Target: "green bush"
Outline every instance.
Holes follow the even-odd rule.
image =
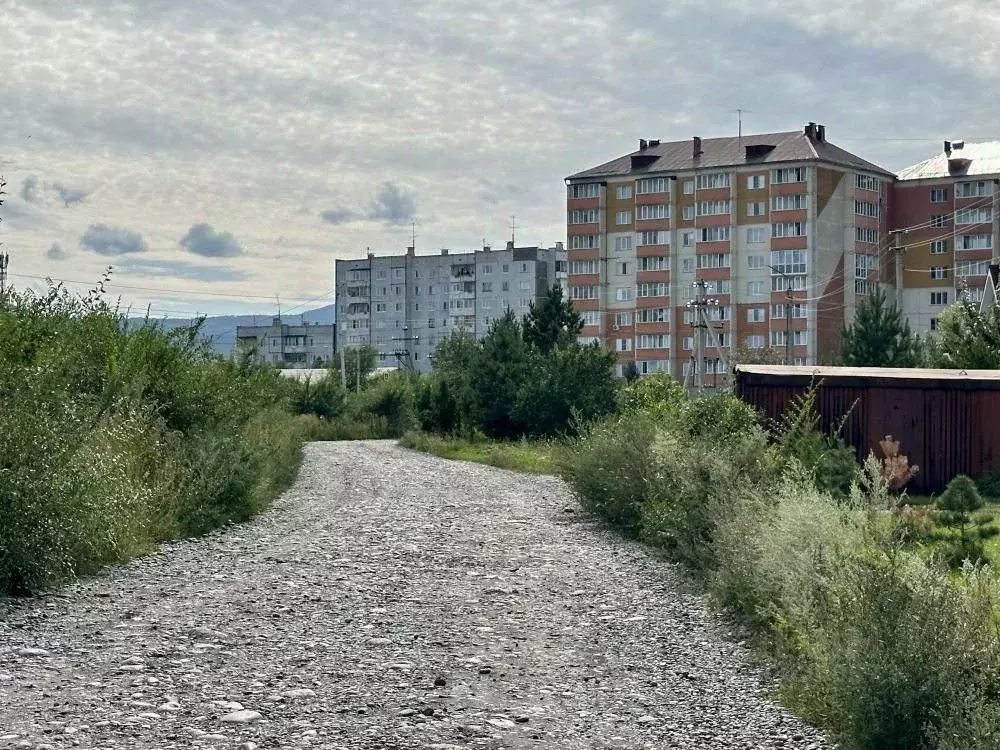
[[[976,483],[980,493],[984,496],[993,499],[1000,498],[1000,472],[992,472],[979,478]]]
[[[370,415],[385,421],[387,436],[397,438],[418,424],[415,397],[415,376],[400,372],[395,372],[370,380],[368,386],[355,396],[351,407],[354,419],[362,419]]]

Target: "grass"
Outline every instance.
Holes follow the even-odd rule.
[[[525,440],[513,442],[502,442],[454,437],[444,437],[416,431],[409,431],[399,441],[402,446],[447,459],[473,462],[530,474],[553,475],[558,473],[565,447],[560,443],[550,440]]]

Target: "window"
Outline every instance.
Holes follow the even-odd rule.
[[[395,310],[396,312],[400,312],[402,308],[402,307],[401,303],[395,303]]]
[[[598,274],[598,260],[586,260],[584,261],[570,261],[569,266],[569,273],[574,275],[583,274]]]
[[[856,174],[856,188],[859,189],[879,192],[881,185],[880,181],[876,178],[868,175],[860,174]]]
[[[874,255],[857,254],[855,257],[855,279],[867,280],[870,272],[877,269],[878,256]]]
[[[428,295],[433,296],[435,293],[435,286],[433,285],[429,285],[428,288]]]
[[[669,295],[668,285],[664,282],[645,282],[637,285],[638,297],[642,298],[649,297],[663,297]]]
[[[640,308],[635,311],[635,322],[638,324],[664,323],[669,322],[669,318],[668,309],[663,307],[657,308]]]
[[[636,186],[636,194],[662,193],[669,192],[669,184],[667,178],[645,178],[637,181]]]
[[[801,291],[806,289],[806,275],[799,275],[797,276],[772,276],[772,292],[797,291]]]
[[[765,266],[765,256],[761,254],[747,255],[747,269],[763,269]]]
[[[524,262],[523,261],[520,265],[520,269],[521,273],[527,273],[528,271],[528,263]]]
[[[615,251],[619,252],[626,251],[630,251],[632,248],[632,238],[631,234],[626,236],[619,236],[615,238]]]
[[[616,341],[616,351],[620,352],[624,352],[631,351],[633,342],[631,338],[617,338]]]
[[[879,234],[877,229],[862,227],[855,227],[856,237],[856,241],[871,244],[878,244],[879,240]]]
[[[943,240],[935,240],[930,243],[930,254],[945,254],[948,250],[947,240],[941,239]]]
[[[706,281],[706,290],[708,294],[729,294],[731,291],[731,280],[718,280],[714,281]]]
[[[880,206],[876,203],[868,201],[861,201],[855,200],[855,214],[871,218],[878,218],[880,215]]]
[[[646,256],[638,259],[638,271],[660,271],[667,270],[667,266],[668,256]]]
[[[978,234],[974,235],[963,235],[956,238],[956,250],[981,250],[992,249],[993,243],[991,234]]]
[[[387,307],[386,303],[376,303],[375,306],[375,312],[379,313],[380,312],[386,312],[387,308]]]
[[[632,198],[632,185],[618,185],[616,188],[616,198],[619,200],[624,200]]]
[[[693,194],[695,189],[695,185],[694,181],[688,180],[683,182],[683,193],[687,195]]]
[[[746,344],[749,349],[759,349],[764,347],[764,336],[759,334],[746,336]]]
[[[947,189],[941,188],[932,188],[930,191],[930,202],[935,203],[943,203],[947,201]]]
[[[937,291],[930,293],[930,304],[933,306],[943,306],[948,304],[948,291]]]
[[[657,231],[645,231],[637,233],[637,241],[640,246],[653,245],[664,245],[668,243],[668,232],[663,230]]]
[[[626,225],[631,224],[632,220],[632,215],[630,211],[620,211],[616,213],[616,225]]]
[[[712,173],[705,173],[697,175],[696,180],[698,190],[706,189],[727,188],[730,186],[730,174],[726,172],[716,172]]]
[[[600,321],[600,311],[596,310],[589,310],[583,312],[581,315],[584,326],[598,326]]]
[[[589,235],[588,237],[593,239],[594,243],[590,245],[587,245],[587,247],[598,247],[597,240],[597,235]],[[509,270],[509,264],[502,264],[502,272],[506,274]]]
[[[786,345],[787,336],[785,330],[777,330],[771,332],[771,345],[774,347],[782,347]],[[794,346],[806,346],[808,343],[808,332],[800,330],[798,331],[793,331],[791,343]]]
[[[693,273],[695,269],[694,266],[694,258],[683,258],[682,261],[682,273]]]
[[[974,182],[957,183],[955,195],[959,198],[982,197],[992,195],[993,191],[992,183],[985,181],[978,181]]]
[[[670,334],[643,334],[638,337],[637,349],[670,349]]]
[[[751,175],[746,178],[746,185],[747,189],[761,189],[766,187],[766,179],[764,175]]]
[[[634,291],[632,287],[618,287],[616,290],[616,300],[620,302],[627,301],[631,301],[633,298]]]
[[[695,218],[695,205],[684,205],[682,214],[683,219],[689,221]]]
[[[435,328],[435,319],[433,318],[429,318],[428,321],[428,328]]]
[[[588,183],[586,184],[580,184],[569,186],[569,194],[571,198],[595,198],[600,196],[600,185],[597,183]]]
[[[930,278],[933,280],[942,280],[947,278],[947,273],[948,269],[941,267],[930,267]]]
[[[747,323],[759,323],[765,321],[765,308],[747,308]]]
[[[707,254],[697,254],[697,266],[699,269],[708,268],[728,268],[730,264],[730,257],[728,253],[711,253]]]
[[[630,273],[629,262],[615,262],[615,271],[618,276],[627,275]]]
[[[772,225],[772,235],[775,237],[783,237],[804,236],[806,232],[806,222],[785,222]]]
[[[985,293],[985,287],[975,287],[970,289],[965,289],[965,294],[968,300],[975,303],[980,304],[982,303]]]
[[[955,223],[959,225],[985,223],[990,223],[992,220],[992,212],[990,207],[976,208],[963,209],[956,211],[955,218]]]
[[[664,219],[669,218],[669,212],[668,207],[664,204],[639,205],[636,210],[637,211],[636,218],[642,220]]]
[[[771,200],[771,211],[796,210],[803,210],[807,208],[807,196],[803,194],[789,195],[773,196]]]
[[[783,303],[772,305],[771,316],[773,320],[777,319],[784,320],[786,316],[786,309],[790,311],[792,319],[804,319],[808,317],[808,306],[804,303],[793,303],[787,305]]]
[[[764,282],[759,280],[747,282],[747,296],[764,296]]]
[[[682,338],[682,348],[687,351],[691,351],[693,348],[693,336],[687,336]]]
[[[789,275],[806,273],[806,252],[802,250],[782,250],[771,252],[771,262],[770,264],[773,275],[779,275],[784,274]]]
[[[598,299],[598,285],[569,285],[570,298],[579,300]]]
[[[598,235],[571,235],[569,238],[569,249],[582,249],[599,248]],[[503,272],[508,272],[508,264],[503,264]]]
[[[376,272],[376,279],[386,279],[387,275],[387,273],[385,269],[378,269]]]
[[[531,289],[533,284],[528,280],[520,280],[518,288],[522,291],[527,291]]]
[[[930,216],[930,226],[935,227],[945,227],[948,217],[945,215],[935,214]]]
[[[714,332],[708,335],[708,347],[730,347],[731,335],[727,332],[716,333]]]
[[[719,200],[715,201],[702,201],[697,204],[697,213],[699,216],[712,215],[727,215],[731,213],[731,202],[728,200]]]
[[[632,312],[618,312],[615,316],[615,325],[619,327],[626,327],[632,325]]]
[[[492,292],[493,290],[492,286],[492,282],[482,282],[481,287],[482,292]]]
[[[730,238],[730,226],[721,226],[719,227],[708,227],[698,230],[698,242],[705,242],[728,241]]]
[[[598,223],[599,219],[599,213],[598,209],[575,209],[568,212],[568,224],[579,224]]]
[[[785,183],[804,182],[806,179],[806,168],[802,167],[794,167],[790,168],[776,169],[772,171],[772,183],[776,183],[780,184]]]
[[[493,265],[491,264],[484,264],[482,268],[483,275],[484,274],[491,274],[493,271]]]
[[[956,276],[984,276],[988,273],[990,261],[964,261],[956,264]]]
[[[748,245],[763,244],[765,241],[765,232],[763,227],[754,227],[746,229],[746,242]]]
[[[682,247],[691,247],[694,245],[695,237],[695,232],[682,232]]]
[[[930,330],[933,331],[937,330],[937,318],[931,318],[930,321]]]
[[[762,201],[758,202],[748,202],[746,205],[746,213],[748,217],[759,216],[764,216],[766,213],[766,203]]]

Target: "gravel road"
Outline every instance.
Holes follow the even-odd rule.
[[[560,481],[442,460],[403,450],[389,442],[309,444],[298,482],[266,514],[245,525],[233,526],[202,539],[169,544],[155,554],[40,599],[0,602],[0,747],[67,748],[329,748],[358,749],[559,748],[826,748],[819,734],[768,701],[768,690],[737,644],[726,639],[701,597],[686,592],[676,569],[587,519]]]

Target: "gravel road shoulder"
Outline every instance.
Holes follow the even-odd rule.
[[[0,602],[0,747],[46,748],[396,748],[826,748],[818,733],[767,700],[769,691],[738,645],[726,639],[702,598],[687,592],[674,568],[588,519],[560,481],[438,459],[404,450],[389,442],[311,443],[298,481],[267,513],[245,525],[230,527],[207,537],[165,545],[159,552],[42,599]]]

